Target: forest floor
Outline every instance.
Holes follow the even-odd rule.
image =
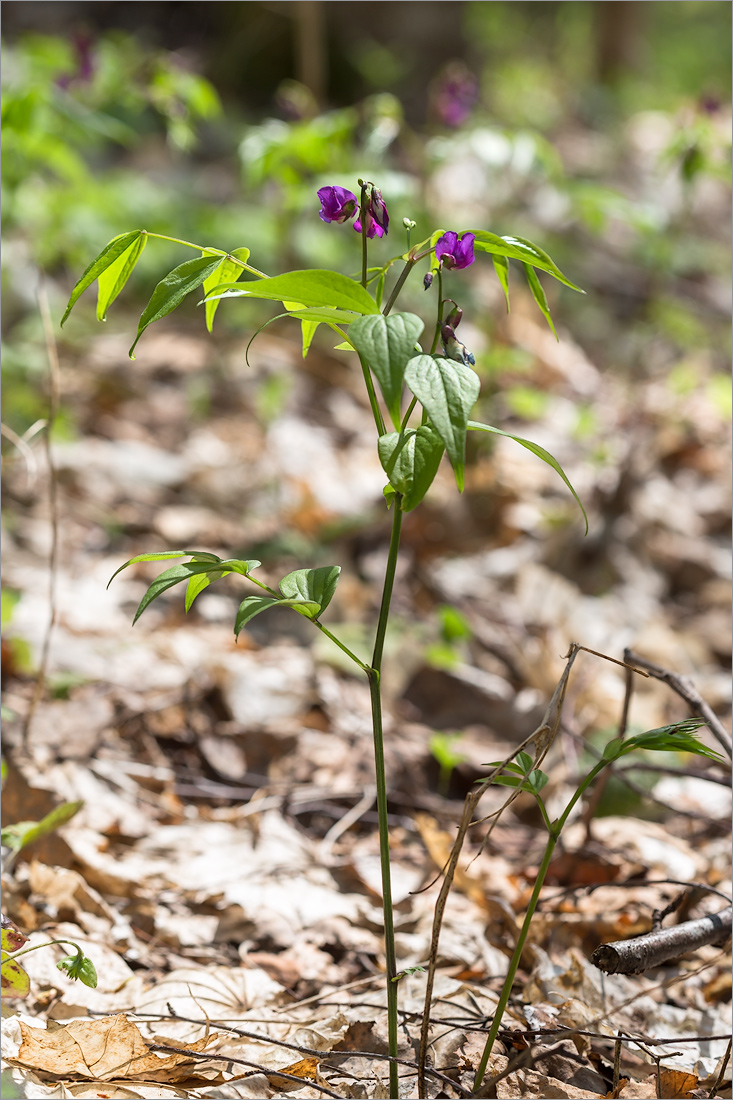
[[[349,361],[322,342],[304,361],[288,329],[270,328],[256,340],[245,365],[246,336],[213,336],[165,322],[146,333],[133,366],[126,357],[133,326],[119,323],[82,349],[61,346],[61,402],[74,410],[77,432],[52,444],[53,479],[42,446],[5,462],[4,631],[5,780],[2,825],[40,819],[62,801],[84,803],[68,825],[24,850],[3,878],[3,911],[36,943],[59,937],[80,943],[98,970],[96,990],[71,981],[55,967],[61,947],[27,955],[32,995],[4,1008],[3,1057],[23,1095],[38,1097],[385,1097],[387,1039],[378,846],[368,688],[306,620],[284,609],[255,619],[235,643],[231,624],[248,582],[232,575],[203,592],[186,616],[178,588],[159,598],[132,628],[134,610],[160,565],[138,564],[106,584],[125,560],[143,552],[185,547],[262,560],[267,583],[298,567],[339,563],[343,572],[325,622],[359,652],[367,653],[390,538],[370,411]],[[691,681],[725,724],[730,708],[730,421],[707,382],[675,389],[659,373],[640,384],[597,366],[564,329],[557,345],[519,293],[501,332],[526,357],[522,383],[549,395],[541,417],[511,429],[544,445],[562,464],[589,511],[590,535],[557,475],[510,439],[472,448],[463,497],[443,468],[425,503],[406,517],[385,665],[386,749],[399,968],[426,965],[438,883],[470,788],[541,723],[572,641],[620,661],[626,648]],[[596,807],[585,804],[561,837],[489,1071],[497,1097],[689,1097],[730,1094],[730,1064],[720,1080],[730,1026],[730,949],[712,945],[638,976],[604,975],[589,962],[595,946],[649,931],[654,914],[685,895],[667,924],[723,909],[731,892],[728,769],[701,757],[645,754],[617,769]],[[446,911],[431,1016],[431,1096],[467,1095],[545,844],[533,802],[522,796],[506,812],[484,846],[485,824],[471,830]],[[669,685],[581,651],[571,674],[544,795],[552,816],[560,811],[608,739],[686,718],[690,709]],[[426,977],[418,970],[399,982],[403,1096],[416,1096],[415,1063]],[[33,705],[35,671],[48,636],[47,688]],[[492,787],[481,802],[482,815],[499,807],[503,792]],[[577,408],[594,407],[593,431],[584,435]],[[620,1078],[614,1090],[614,1042],[620,1034]]]

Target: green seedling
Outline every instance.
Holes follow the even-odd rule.
[[[91,988],[96,988],[98,979],[93,962],[87,957],[76,943],[64,939],[58,940],[50,940],[45,943],[24,948],[29,938],[3,913],[0,917],[0,977],[2,997],[22,999],[30,994],[30,977],[18,960],[31,952],[56,945],[65,945],[74,948],[75,953],[65,957],[56,964],[58,969],[64,972],[73,980],[79,980],[85,985]]]

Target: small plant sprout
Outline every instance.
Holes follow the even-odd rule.
[[[489,255],[509,305],[509,261],[518,261],[541,313],[555,332],[538,271],[579,292],[541,248],[519,236],[503,236],[481,229],[437,229],[419,243],[409,245],[415,221],[401,219],[408,236],[406,253],[384,257],[390,223],[388,205],[373,181],[358,180],[358,192],[337,184],[320,187],[318,217],[332,229],[353,219],[353,227],[361,236],[361,278],[357,280],[331,270],[309,269],[270,275],[251,265],[249,248],[218,249],[179,239],[175,242],[196,254],[170,271],[155,288],[140,318],[130,357],[149,325],[173,312],[191,292],[200,292],[209,331],[221,300],[257,298],[279,303],[278,317],[289,317],[301,326],[303,352],[306,356],[317,328],[324,326],[336,334],[337,346],[353,352],[361,370],[375,426],[377,455],[385,475],[384,502],[392,517],[392,528],[371,658],[363,661],[323,623],[341,573],[338,565],[296,569],[271,588],[256,576],[259,560],[235,557],[220,558],[206,550],[175,550],[135,555],[121,569],[137,563],[179,559],[150,584],[135,614],[136,621],[156,597],[184,582],[186,611],[207,586],[223,576],[234,575],[256,590],[244,596],[234,619],[235,636],[256,616],[276,607],[290,607],[326,636],[367,676],[371,700],[385,939],[385,968],[390,1056],[396,1059],[398,1046],[397,973],[393,923],[381,685],[385,638],[398,558],[403,517],[422,503],[445,455],[452,468],[458,492],[464,488],[467,431],[506,435],[553,467],[580,505],[572,486],[554,457],[535,443],[470,418],[480,392],[480,378],[473,368],[474,357],[455,335],[462,313],[453,299],[443,298],[443,280],[451,279],[451,293],[458,296],[465,271],[485,253]],[[122,290],[148,242],[175,239],[145,230],[132,230],[112,239],[89,265],[72,291],[62,325],[82,293],[96,281],[100,320]],[[430,335],[421,343],[426,326],[422,317],[394,309],[411,272],[424,261],[428,264],[425,286],[437,285]],[[396,1061],[390,1062],[390,1096],[399,1096]],[[392,266],[403,264],[382,306],[383,295]],[[370,246],[380,258],[368,266]]]
[[[474,1092],[482,1084],[490,1056],[507,1006],[522,954],[556,845],[572,811],[585,792],[609,765],[621,757],[638,750],[688,753],[707,757],[717,762],[723,762],[723,758],[719,753],[703,744],[696,735],[697,730],[706,724],[702,719],[693,718],[623,739],[617,737],[606,745],[601,759],[583,779],[558,818],[550,821],[541,793],[548,781],[547,774],[535,766],[534,758],[525,752],[520,752],[512,763],[495,762],[485,765],[500,770],[486,782],[513,788],[517,792],[526,792],[534,797],[549,836],[523,922],[508,969],[474,1082]]]
[[[93,963],[76,943],[66,940],[50,940],[44,943],[25,948],[28,938],[4,913],[0,918],[0,978],[3,997],[26,998],[30,992],[30,977],[18,960],[31,952],[56,945],[64,945],[74,948],[75,953],[65,957],[56,964],[58,969],[64,972],[73,980],[79,980],[85,985],[91,988],[97,988],[97,974]]]

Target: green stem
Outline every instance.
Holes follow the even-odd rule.
[[[555,829],[549,836],[534,888],[500,996],[473,1085],[473,1093],[477,1090],[482,1082],[493,1046],[501,1025],[502,1018],[508,1003],[525,944],[551,859],[560,833],[557,823]]]
[[[373,381],[369,367],[360,356],[360,362],[365,383],[370,403],[378,434],[380,437],[386,434],[386,429],[384,421],[377,397]]]
[[[413,397],[409,406],[401,423],[401,431],[404,431],[408,425],[409,419],[417,403],[417,398]]]
[[[72,941],[62,940],[52,940],[44,943],[25,948],[8,956],[3,959],[3,963],[16,960],[22,956],[39,949],[56,945],[65,945],[74,947],[78,955],[83,955],[79,945]]]
[[[204,247],[188,241],[163,234],[142,230],[143,234],[149,237],[167,241],[185,246],[201,252],[206,252],[215,255],[220,255],[229,259],[234,263],[239,265],[244,269],[256,275],[261,278],[268,278],[267,274],[262,272],[243,261],[222,250],[209,247]]]
[[[434,354],[437,348],[443,317],[443,304],[442,270],[440,267],[437,274],[438,280],[438,307],[436,324],[433,341],[430,354]]]
[[[359,658],[342,642],[316,619],[312,620],[315,626],[339,648],[369,676],[370,671],[369,667]]]
[[[581,783],[570,799],[561,816],[551,824],[548,820],[541,798],[536,798],[548,827],[549,835],[545,851],[515,949],[511,959],[507,975],[504,983],[474,1082],[473,1091],[477,1090],[482,1082],[493,1046],[501,1025],[502,1018],[508,1003],[527,937],[555,847],[570,813],[587,788],[611,761],[601,760]]]
[[[397,280],[386,305],[382,312],[386,316],[390,312],[400,292],[416,261],[410,257],[406,262],[404,267]]]
[[[394,980],[397,973],[392,899],[386,774],[384,752],[381,694],[381,672],[383,653],[398,554],[402,519],[401,496],[397,494],[394,501],[393,524],[371,668],[368,673],[372,713],[378,821],[384,921],[389,1055],[396,1059],[398,1052],[398,983]],[[397,1064],[390,1061],[390,1097],[399,1097]]]

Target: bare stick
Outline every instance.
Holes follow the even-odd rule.
[[[47,671],[51,639],[56,620],[56,587],[58,556],[58,484],[51,443],[51,436],[60,403],[60,367],[45,283],[41,281],[38,293],[38,301],[44,330],[49,366],[50,387],[49,410],[44,437],[44,446],[49,474],[49,505],[51,532],[51,545],[49,555],[49,617],[43,641],[36,683],[22,729],[21,740],[22,748],[27,750],[32,719],[44,689]]]
[[[647,660],[627,648],[624,652],[624,659],[646,670],[651,676],[664,682],[686,701],[695,715],[704,719],[708,725],[712,734],[722,746],[729,758],[733,756],[730,736],[712,709],[701,696],[690,678],[670,671]]]
[[[426,985],[425,1001],[418,1058],[418,1093],[421,1098],[426,1096],[426,1068],[430,1023],[430,1009],[437,963],[439,940],[445,908],[466,834],[472,822],[474,812],[489,784],[485,783],[466,796],[463,814],[435,907]],[[545,714],[542,724],[490,773],[489,780],[495,775],[533,740],[535,745],[535,767],[539,766],[554,741],[558,729],[570,671],[575,658],[581,647],[572,642],[566,658],[567,663]],[[486,837],[482,843],[482,848],[500,815],[513,801],[519,792],[515,790],[497,813]]]
[[[716,914],[710,915],[669,928],[652,932],[646,935],[599,946],[591,956],[591,962],[599,969],[607,973],[639,974],[707,944],[717,944],[730,936],[733,910],[729,907]]]

